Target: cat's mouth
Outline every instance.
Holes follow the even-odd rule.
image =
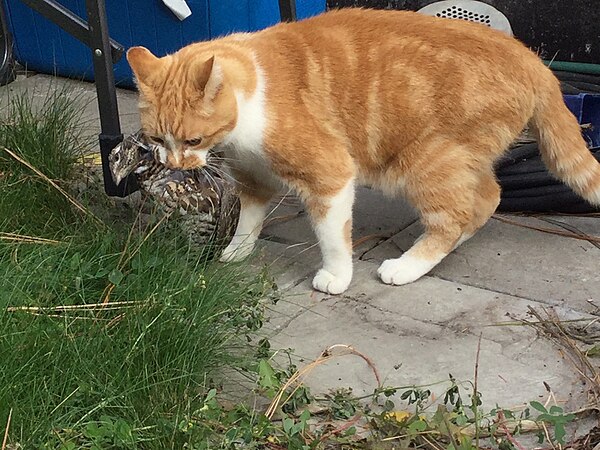
[[[192,151],[186,150],[186,151],[177,153],[171,152],[159,152],[159,156],[158,160],[162,162],[166,167],[172,170],[190,170],[199,169],[207,165],[207,151]]]

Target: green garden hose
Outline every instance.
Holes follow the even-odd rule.
[[[578,73],[587,74],[600,75],[600,64],[580,63],[576,62],[556,61],[552,61],[544,60],[544,63],[554,70],[561,71]]]

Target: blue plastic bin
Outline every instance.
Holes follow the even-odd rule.
[[[566,104],[577,118],[580,124],[590,125],[590,127],[584,131],[584,135],[589,143],[590,147],[600,147],[600,95],[596,94],[587,94],[584,93],[576,95],[566,95],[564,96]]]
[[[237,31],[255,31],[279,22],[279,0],[187,0],[193,14],[181,22],[160,0],[106,0],[110,36],[127,48],[141,44],[158,55],[170,53],[190,43],[209,39]],[[21,64],[31,70],[80,79],[93,80],[93,67],[90,49],[54,24],[26,6],[19,0],[0,0],[5,2],[10,30],[14,36],[15,57]],[[305,18],[325,11],[326,0],[296,0],[298,19]],[[115,79],[120,86],[133,87],[132,73],[124,57],[114,67]],[[85,0],[57,0],[63,5],[86,20]]]

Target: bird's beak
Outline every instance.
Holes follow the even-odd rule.
[[[122,181],[124,177],[122,173],[118,172],[113,174],[113,180],[116,185],[119,185],[121,181]]]

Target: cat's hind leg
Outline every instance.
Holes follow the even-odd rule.
[[[447,177],[443,180],[420,180],[417,193],[413,193],[413,203],[419,210],[425,231],[415,244],[399,258],[384,261],[378,269],[378,273],[382,281],[387,284],[402,285],[415,281],[430,271],[446,256],[462,243],[474,235],[477,230],[484,225],[494,212],[500,200],[500,189],[491,170],[486,168],[483,173],[457,173],[455,177]]]

